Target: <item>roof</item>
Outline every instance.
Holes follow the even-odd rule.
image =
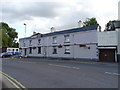
[[[80,28],[76,28],[65,30],[53,32],[44,34],[42,34],[42,37],[53,36],[54,35],[65,34],[78,32],[89,31],[93,30],[97,30],[98,25],[91,25],[93,26],[89,26]],[[30,37],[25,37],[27,38],[21,38],[20,40],[30,39]]]
[[[43,37],[56,35],[63,34],[72,33],[86,31],[97,30],[98,25],[91,25],[93,26],[89,26],[80,28],[76,28],[65,30],[55,32],[44,34],[43,33]]]

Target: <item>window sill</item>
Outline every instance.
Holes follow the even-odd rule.
[[[54,44],[58,44],[56,43],[51,43]]]
[[[63,42],[66,43],[71,43],[69,42]]]
[[[56,54],[58,53],[54,53],[52,54]]]
[[[71,54],[69,52],[65,52],[64,54]]]

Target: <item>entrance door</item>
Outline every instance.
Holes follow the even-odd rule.
[[[25,47],[24,55],[26,56],[27,49]]]
[[[99,57],[100,61],[113,62],[115,62],[115,49],[101,49],[99,50],[100,54],[99,52]]]

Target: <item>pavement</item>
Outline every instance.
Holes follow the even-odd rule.
[[[1,61],[3,61],[2,66],[2,71],[13,78],[18,81],[23,85],[28,88],[117,88],[118,86],[118,76],[120,76],[118,72],[118,64],[116,63],[108,63],[89,61],[84,61],[80,60],[80,61],[69,60],[65,60],[40,58],[6,58]]]

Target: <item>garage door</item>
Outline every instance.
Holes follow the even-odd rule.
[[[100,61],[111,62],[115,62],[115,50],[113,49],[100,49],[99,52],[100,52],[99,55],[99,59]]]

